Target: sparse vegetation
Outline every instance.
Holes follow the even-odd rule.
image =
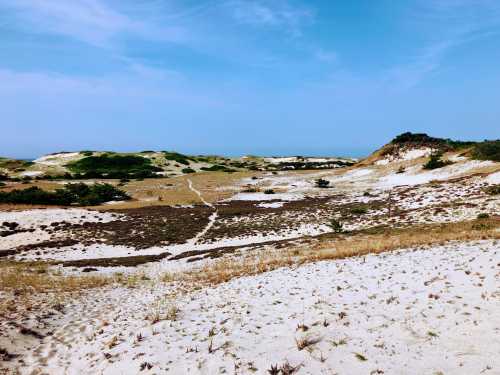
[[[222,259],[212,264],[196,269],[173,274],[166,274],[164,281],[168,282],[172,280],[189,282],[196,287],[203,285],[216,285],[229,281],[234,278],[253,275],[273,270],[282,267],[324,260],[341,259],[354,256],[361,256],[369,254],[375,254],[398,249],[424,245],[442,244],[448,241],[468,241],[476,239],[500,239],[500,234],[497,230],[500,226],[500,222],[491,218],[478,221],[442,224],[420,225],[402,229],[387,230],[382,233],[349,237],[343,239],[323,242],[313,247],[280,249],[260,257]],[[343,318],[346,313],[341,313]]]

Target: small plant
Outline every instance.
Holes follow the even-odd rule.
[[[264,194],[275,194],[275,191],[272,189],[266,189],[265,191],[264,189]]]
[[[268,371],[267,369],[268,374],[273,375],[280,375],[278,374],[282,371],[279,369],[278,370],[278,365],[271,365],[271,367]]]
[[[321,188],[328,188],[330,184],[330,181],[320,178],[315,181],[316,187]]]
[[[361,361],[367,361],[367,358],[363,355],[359,353],[354,353],[356,358]]]
[[[321,340],[318,338],[304,338],[300,339],[295,339],[297,348],[300,352],[301,351],[319,342]]]
[[[332,229],[334,233],[342,233],[343,231],[343,224],[339,221],[336,219],[331,219],[328,225]]]
[[[428,336],[429,336],[433,338],[437,338],[438,336],[438,334],[432,331],[429,331],[427,332]]]
[[[368,211],[368,209],[366,207],[362,206],[356,206],[358,207],[353,207],[350,212],[354,215],[362,215],[367,213]]]
[[[477,219],[488,219],[490,217],[489,214],[485,213],[481,213],[477,215]]]
[[[499,195],[500,193],[500,184],[495,185],[491,186],[490,186],[484,189],[485,193],[489,195]]]

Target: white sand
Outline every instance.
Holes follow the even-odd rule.
[[[93,292],[88,297],[67,306],[67,316],[41,346],[32,348],[24,366],[19,369],[21,373],[80,374],[214,374],[225,373],[250,374],[265,374],[272,364],[302,365],[297,374],[377,374],[395,375],[500,373],[500,358],[497,352],[500,345],[500,278],[497,267],[500,260],[500,250],[497,242],[485,241],[472,244],[455,244],[424,250],[412,249],[408,251],[311,264],[292,269],[281,269],[252,277],[240,278],[214,288],[201,290],[179,298],[174,302],[162,296],[169,291],[160,285],[137,289],[117,288]],[[173,302],[180,310],[178,321],[152,324],[144,317],[154,310],[165,311]],[[296,341],[305,339],[313,340],[306,350],[298,350]],[[151,369],[140,372],[140,366],[145,363],[153,365]],[[111,348],[107,344],[116,336],[117,345]],[[307,331],[298,329],[298,325],[306,325]],[[215,334],[212,338],[208,333],[211,328]]]

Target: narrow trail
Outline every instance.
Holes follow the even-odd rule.
[[[218,216],[218,213],[214,205],[209,202],[205,200],[200,191],[199,191],[195,188],[194,187],[192,181],[189,179],[187,179],[189,189],[195,193],[205,205],[213,209],[214,211],[210,217],[209,216],[209,221],[205,228],[200,232],[192,239],[190,241],[193,245],[198,243],[198,242],[213,226]]]

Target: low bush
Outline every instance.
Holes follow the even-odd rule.
[[[184,168],[183,170],[182,168],[182,173],[188,174],[195,173],[197,172],[191,168]]]
[[[336,219],[331,219],[328,225],[333,231],[335,233],[341,233],[344,231],[343,228],[343,224],[339,221]]]
[[[170,152],[164,151],[163,153],[166,160],[169,160],[174,161],[180,164],[187,165],[191,164],[190,163],[191,158],[185,155],[175,152]]]
[[[487,219],[489,218],[489,214],[485,213],[481,213],[477,215],[477,219]]]
[[[448,160],[443,160],[441,159],[442,155],[442,153],[437,152],[439,153],[435,153],[431,154],[429,160],[423,166],[424,169],[431,170],[441,168],[448,165],[452,164],[452,162]]]
[[[484,189],[485,192],[490,195],[496,195],[500,194],[500,184],[495,185],[491,186],[490,186]]]
[[[315,181],[316,187],[321,188],[328,188],[330,184],[330,181],[320,178]]]
[[[500,140],[495,140],[493,141],[486,141],[476,144],[472,152],[472,158],[479,160],[488,160],[500,162]]]
[[[362,215],[367,213],[368,211],[368,209],[366,207],[362,206],[359,206],[352,208],[350,212],[354,215]]]
[[[102,184],[88,185],[80,183],[78,184],[67,184],[64,188],[56,190],[52,192],[43,190],[37,187],[31,187],[27,189],[17,190],[13,190],[9,192],[0,192],[0,203],[23,204],[58,205],[64,206],[75,205],[80,205],[84,206],[93,205],[98,205],[112,200],[121,201],[131,199],[124,191],[120,190],[109,184]]]
[[[93,156],[85,157],[79,160],[70,163],[66,165],[71,171],[75,173],[75,178],[110,178],[114,179],[127,178],[145,178],[157,175],[153,172],[161,171],[161,168],[151,165],[151,160],[140,156],[130,155],[113,155],[106,154],[99,156]]]
[[[210,167],[202,167],[201,170],[206,171],[220,171],[230,173],[236,172],[236,170],[232,169],[222,165],[214,165]]]
[[[275,194],[275,191],[272,189],[266,189],[265,191],[264,189],[264,194]]]

